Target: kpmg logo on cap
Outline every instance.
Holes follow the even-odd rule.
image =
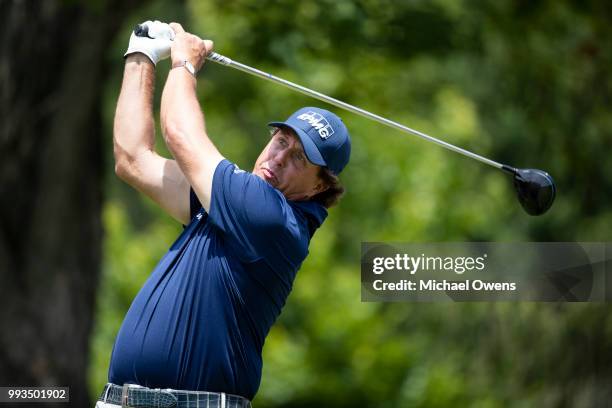
[[[311,111],[309,111],[300,115],[296,118],[307,122],[317,130],[319,134],[322,139],[327,139],[332,136],[334,132],[333,128],[326,119],[325,117],[318,113]]]

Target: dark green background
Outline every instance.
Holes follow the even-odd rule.
[[[90,359],[89,380],[91,395],[96,395],[104,383],[114,336],[130,303],[152,269],[182,228],[114,177],[112,163],[112,120],[122,73],[122,57],[132,25],[145,19],[179,20],[187,30],[214,41],[217,52],[377,113],[493,159],[519,167],[534,167],[546,170],[557,180],[558,199],[546,216],[529,217],[515,199],[510,179],[503,173],[420,140],[318,102],[262,80],[208,62],[199,75],[198,94],[205,113],[209,135],[226,157],[249,170],[268,137],[266,121],[283,119],[300,106],[315,104],[341,114],[353,137],[352,161],[341,177],[349,192],[312,240],[309,256],[299,273],[284,312],[265,343],[263,380],[254,405],[260,407],[358,406],[363,407],[583,407],[602,406],[609,400],[612,375],[612,317],[606,304],[497,303],[493,304],[368,304],[360,302],[360,245],[362,241],[430,242],[447,241],[610,241],[612,224],[611,105],[612,32],[610,5],[602,1],[339,1],[188,1],[184,6],[155,2],[131,15],[106,56],[113,66],[104,95],[106,179],[104,262]],[[167,61],[159,64],[156,110],[168,65]]]

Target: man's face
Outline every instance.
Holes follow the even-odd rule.
[[[302,144],[298,137],[289,129],[282,128],[275,133],[256,161],[253,173],[281,191],[288,200],[299,201],[307,200],[313,196],[325,190],[322,180],[318,176],[320,167],[311,163],[305,155]]]

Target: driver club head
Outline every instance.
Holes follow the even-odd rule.
[[[554,201],[556,192],[556,187],[552,178],[547,172],[537,169],[515,169],[513,167],[511,172],[514,176],[514,185],[519,201],[526,212],[531,215],[539,215],[543,214],[550,208]]]

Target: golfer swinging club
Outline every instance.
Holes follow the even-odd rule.
[[[148,196],[186,227],[155,268],[134,300],[117,335],[110,362],[109,382],[104,388],[96,407],[248,407],[260,384],[264,341],[290,293],[295,275],[308,253],[309,241],[327,216],[327,208],[337,203],[344,190],[337,177],[350,159],[350,136],[340,118],[326,110],[310,107],[300,109],[283,122],[272,122],[272,137],[259,156],[251,173],[242,170],[222,156],[207,135],[204,117],[196,95],[196,74],[213,48],[212,42],[185,32],[181,25],[147,21],[148,37],[131,36],[127,52],[123,82],[117,105],[114,127],[115,172],[121,179]],[[171,57],[171,67],[163,91],[161,103],[161,126],[165,140],[174,160],[161,157],[154,150],[153,92],[156,62]]]

